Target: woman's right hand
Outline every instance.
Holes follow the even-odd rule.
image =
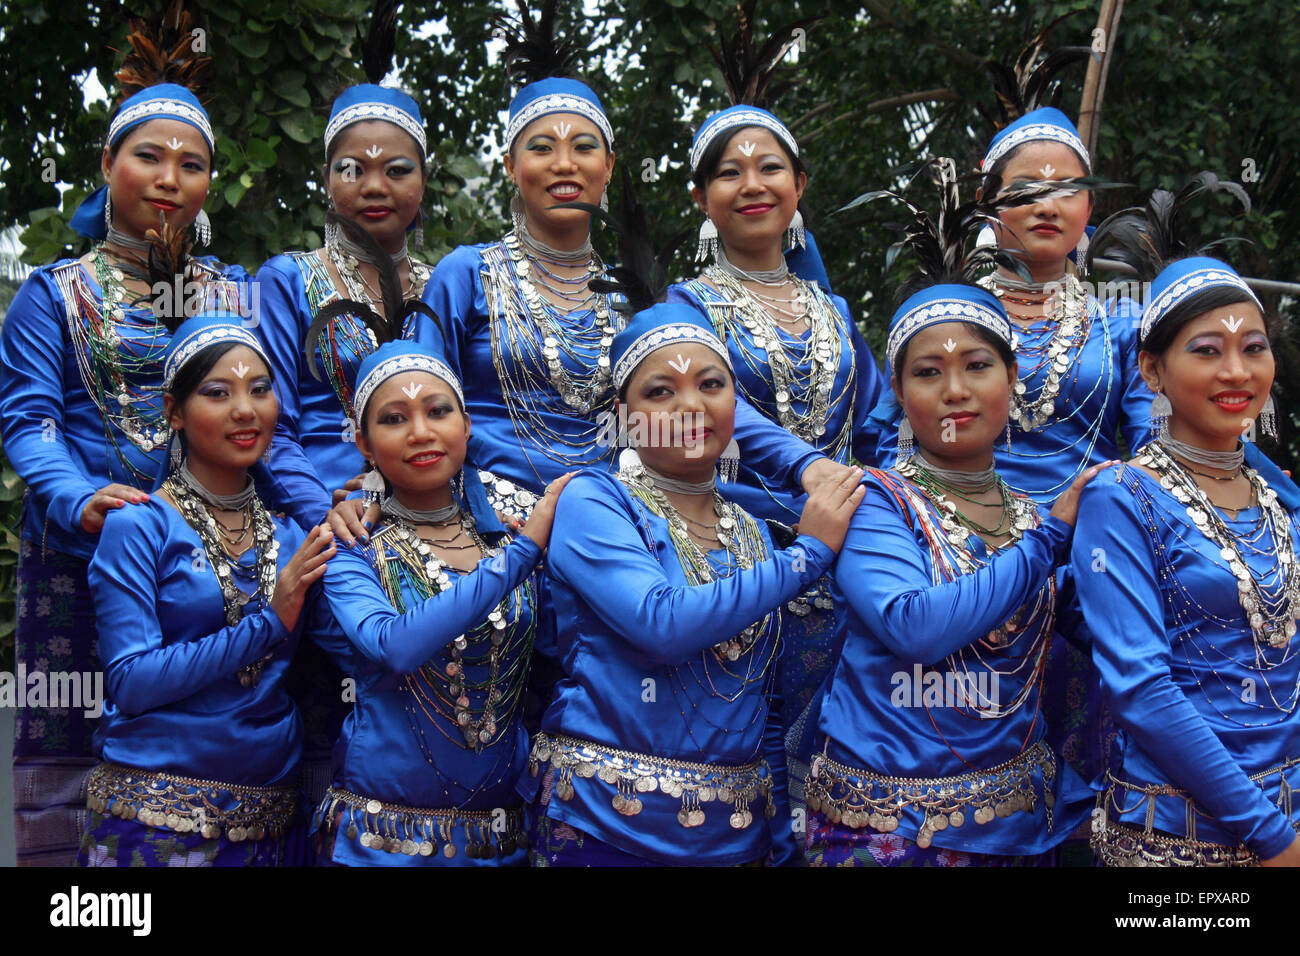
[[[358,539],[364,544],[368,543],[370,530],[379,519],[381,512],[380,506],[377,502],[368,506],[362,499],[344,499],[337,501],[326,517],[326,523],[334,534],[350,549]]]
[[[856,509],[865,496],[865,488],[861,483],[862,469],[854,466],[841,479],[824,481],[817,485],[809,495],[803,509],[797,528],[799,533],[813,536],[837,554],[842,547],[849,524]]]
[[[1080,474],[1065,492],[1058,497],[1051,508],[1050,517],[1058,518],[1073,527],[1076,523],[1080,494],[1085,485],[1102,470],[1119,463],[1119,460],[1110,460],[1092,466]]]
[[[1300,866],[1300,837],[1296,837],[1286,849],[1279,854],[1266,860],[1261,860],[1261,867],[1293,867]]]
[[[271,606],[287,630],[293,631],[297,623],[308,588],[322,578],[327,568],[327,561],[336,554],[333,532],[324,525],[313,528],[297,551],[280,572],[271,602]]]
[[[85,531],[92,534],[98,534],[102,531],[107,511],[123,507],[127,504],[144,503],[149,501],[149,493],[118,483],[112,483],[98,490],[86,504],[80,515],[80,524]]]
[[[556,505],[560,494],[569,481],[577,472],[567,473],[552,481],[547,487],[543,496],[534,506],[520,533],[529,538],[543,551],[547,548],[552,527]]]

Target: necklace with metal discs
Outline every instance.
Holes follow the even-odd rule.
[[[1027,432],[1041,428],[1056,416],[1056,404],[1061,391],[1062,379],[1077,361],[1079,353],[1088,340],[1090,328],[1087,318],[1087,294],[1078,278],[1067,273],[1059,282],[1063,286],[1059,294],[1061,305],[1059,316],[1046,316],[1055,325],[1046,346],[1030,351],[1022,346],[1018,335],[1013,335],[1013,347],[1021,366],[1020,379],[1013,388],[1018,401],[1013,403],[1010,416],[1020,429]],[[979,284],[1001,299],[1007,295],[1007,289],[1000,284],[995,274],[980,279]],[[1024,382],[1040,371],[1044,372],[1043,383],[1036,397],[1029,398]]]
[[[1263,512],[1265,526],[1273,544],[1274,564],[1264,575],[1257,575],[1244,556],[1238,536],[1226,524],[1211,500],[1184,466],[1157,440],[1147,445],[1134,459],[1134,463],[1150,468],[1158,474],[1160,485],[1182,504],[1196,529],[1218,548],[1219,556],[1236,580],[1239,603],[1256,642],[1271,648],[1285,647],[1296,632],[1296,618],[1300,611],[1300,567],[1295,557],[1290,517],[1275,493],[1254,469],[1243,466],[1242,472],[1251,483],[1255,499]]]
[[[249,596],[236,587],[233,560],[222,544],[222,530],[208,506],[180,477],[173,475],[166,480],[161,487],[199,538],[222,592],[226,625],[233,626],[243,619],[248,604],[257,599],[260,608],[267,606],[273,598],[278,576],[277,560],[279,545],[275,537],[275,525],[269,513],[254,495],[246,506],[245,521],[253,527],[253,548],[255,552],[256,590]],[[242,687],[256,686],[267,663],[274,657],[269,654],[239,669],[236,675]]]
[[[851,404],[839,433],[826,440],[830,411],[846,399],[853,402],[856,369],[837,393],[835,386],[846,342],[852,341],[836,309],[815,285],[792,275],[787,278],[797,292],[790,300],[799,304],[796,311],[808,322],[809,334],[798,338],[781,334],[772,312],[792,318],[795,313],[782,309],[777,301],[754,292],[732,275],[716,266],[709,266],[702,276],[729,300],[728,307],[715,309],[712,313],[726,325],[739,321],[762,356],[752,354],[745,344],[745,336],[723,333],[728,341],[738,343],[748,364],[771,382],[778,423],[789,432],[833,455],[848,441],[853,419]]]
[[[424,726],[431,724],[448,740],[465,749],[477,751],[495,744],[506,733],[522,700],[535,632],[536,595],[530,579],[501,601],[481,624],[454,639],[438,659],[432,659],[403,678],[410,697],[408,713],[413,731],[429,764],[437,766],[424,738]],[[432,547],[406,521],[393,517],[374,537],[372,549],[380,582],[395,609],[403,613],[407,608],[404,586],[421,602],[453,586],[448,570],[455,570],[435,554]],[[462,527],[484,558],[500,553],[483,542],[470,515],[461,513]]]

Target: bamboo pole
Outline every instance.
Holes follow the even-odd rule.
[[[1100,123],[1099,122],[1105,86],[1124,0],[1102,0],[1096,27],[1093,34],[1095,48],[1100,45],[1100,56],[1094,56],[1089,62],[1080,107],[1078,128],[1080,137],[1087,146],[1090,155],[1095,155]]]

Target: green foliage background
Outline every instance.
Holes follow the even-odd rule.
[[[894,184],[896,171],[922,155],[948,155],[972,169],[993,130],[994,97],[979,64],[988,56],[1009,57],[1041,25],[1073,8],[1085,11],[1059,28],[1052,45],[1090,44],[1099,4],[954,0],[868,0],[862,3],[764,0],[758,27],[818,15],[776,109],[794,131],[812,175],[806,202],[818,215],[813,224],[835,289],[855,307],[867,339],[879,352],[898,276],[883,273],[884,251],[895,237],[884,225],[898,214],[883,207],[837,216],[831,213],[861,192]],[[1300,152],[1300,10],[1289,0],[1127,0],[1104,97],[1095,172],[1136,189],[1099,196],[1094,222],[1157,186],[1175,187],[1200,168],[1242,180],[1255,202],[1249,218],[1235,222],[1207,212],[1206,235],[1236,232],[1255,241],[1232,256],[1246,275],[1300,280],[1300,195],[1294,159]],[[215,255],[251,269],[280,250],[317,247],[323,216],[320,143],[331,100],[343,86],[360,81],[359,46],[370,7],[360,0],[230,0],[199,5],[198,19],[217,67],[208,105],[218,137],[218,172],[206,207],[216,227]],[[10,0],[0,12],[0,71],[9,87],[0,110],[0,226],[25,222],[26,260],[36,264],[83,251],[84,243],[66,224],[78,201],[99,183],[99,151],[109,112],[105,103],[85,107],[77,79],[91,70],[110,91],[126,28],[117,4]],[[562,13],[563,28],[587,49],[586,77],[601,94],[615,127],[620,162],[630,164],[661,235],[699,225],[687,192],[686,154],[694,124],[727,102],[708,50],[714,22],[734,23],[735,0],[574,0]],[[403,83],[422,105],[435,161],[427,195],[426,258],[500,234],[508,195],[499,157],[501,116],[511,93],[486,44],[490,16],[505,3],[405,2],[400,9],[397,63]],[[1300,385],[1291,323],[1297,304],[1274,297],[1264,299],[1276,321],[1279,401],[1285,411]],[[18,485],[8,469],[0,480],[0,511],[8,528],[16,528]],[[0,601],[12,601],[13,535],[0,542]],[[1085,67],[1068,72],[1062,109],[1076,116]],[[1289,414],[1278,457],[1289,467],[1295,459]],[[58,180],[74,185],[63,197],[41,174],[53,158]],[[12,603],[0,608],[0,641],[11,641]],[[676,264],[681,275],[692,271],[686,249]]]

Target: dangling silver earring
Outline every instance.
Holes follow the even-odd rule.
[[[331,221],[327,221],[324,230],[324,242],[327,247],[336,247],[338,243],[339,229],[338,225]],[[332,211],[334,207],[332,199],[329,204],[328,209]]]
[[[212,234],[212,229],[210,219],[204,209],[201,208],[194,222],[195,238],[196,245],[205,247],[210,245]]]
[[[526,231],[526,219],[525,210],[521,195],[516,186],[516,191],[510,201],[510,211],[514,230],[517,235],[522,235]]]
[[[707,216],[699,231],[697,250],[695,261],[700,262],[712,259],[716,256],[718,241],[718,234],[716,226]]]
[[[425,218],[422,207],[418,212],[414,238],[412,244],[415,251],[422,252],[424,248],[424,228]]]
[[[803,218],[800,211],[797,209],[786,231],[786,247],[790,249],[806,247],[806,237]]]
[[[1162,391],[1158,391],[1156,397],[1151,404],[1150,414],[1152,431],[1160,438],[1168,437],[1168,420],[1172,413],[1172,406],[1168,398]]]
[[[180,468],[184,457],[180,433],[174,431],[169,442],[169,472],[174,472]]]
[[[600,209],[607,212],[609,208],[608,191],[608,183],[606,183],[605,188],[602,193],[599,203]]]
[[[261,459],[262,464],[269,467],[272,459],[273,439],[267,446]]]
[[[1075,267],[1077,277],[1081,278],[1086,277],[1087,273],[1086,260],[1090,240],[1085,230],[1075,250]]]
[[[904,413],[900,421],[898,432],[896,466],[901,466],[915,454],[914,432],[909,420]]]
[[[1008,420],[1005,433],[1005,448],[1007,452],[1011,452],[1012,449],[1011,444],[1012,434],[1010,421]]]
[[[112,213],[111,194],[106,188],[105,195],[104,218],[106,229],[112,229],[113,224],[112,219]]]
[[[740,456],[740,451],[737,441],[733,437],[724,451],[719,462],[719,480],[724,483],[731,483],[737,481]]]
[[[1259,421],[1262,432],[1271,439],[1277,439],[1276,407],[1272,394],[1270,393],[1263,408],[1259,417]]]
[[[386,490],[386,485],[384,477],[372,464],[369,471],[363,477],[361,489],[363,493],[363,500],[367,506],[374,504],[381,504]]]

